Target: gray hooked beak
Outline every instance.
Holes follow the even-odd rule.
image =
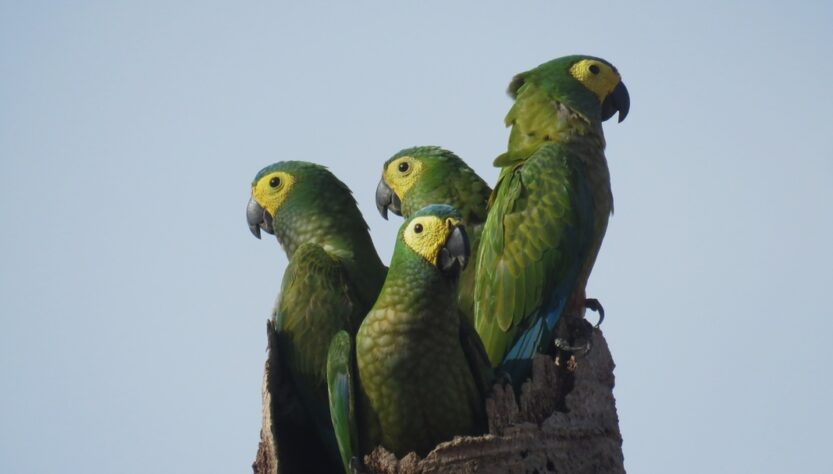
[[[376,206],[383,218],[387,220],[388,218],[387,212],[390,210],[395,214],[401,216],[401,202],[399,198],[387,184],[383,178],[381,178],[376,190]]]
[[[456,226],[440,251],[438,258],[439,267],[444,271],[457,270],[461,270],[466,267],[470,253],[470,247],[467,235],[463,226]]]
[[[618,111],[618,122],[622,122],[628,114],[630,103],[629,94],[627,89],[623,82],[620,81],[613,91],[606,97],[602,104],[602,121],[606,121]]]
[[[259,239],[262,237],[260,231],[261,229],[270,234],[275,234],[272,225],[273,219],[271,215],[260,206],[254,198],[250,198],[247,206],[246,213],[247,221],[249,228],[253,235]]]

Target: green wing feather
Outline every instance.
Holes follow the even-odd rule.
[[[356,381],[354,365],[352,337],[345,331],[340,331],[334,336],[329,348],[327,366],[327,374],[329,403],[331,419],[345,472],[350,473],[350,462],[354,455],[358,455],[358,440],[357,421],[355,413],[355,389],[354,385]]]
[[[342,261],[315,244],[307,243],[300,246],[293,255],[284,275],[281,295],[277,304],[274,321],[280,352],[288,369],[295,389],[312,424],[318,432],[326,450],[333,459],[340,459],[339,452],[330,415],[327,388],[327,362],[329,345],[336,333],[342,330],[354,335],[356,329],[354,321],[360,321],[366,313],[369,304],[361,300]]]
[[[477,261],[478,274],[475,286],[475,325],[493,366],[497,366],[519,338],[528,337],[523,333],[545,318],[553,325],[571,292],[582,264],[589,250],[593,225],[592,199],[577,152],[569,146],[554,143],[546,145],[522,162],[503,170],[494,194],[494,200],[482,234]],[[533,337],[522,351],[521,358],[531,357],[547,330]]]

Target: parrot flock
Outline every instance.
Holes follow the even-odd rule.
[[[517,391],[528,376],[535,353],[551,354],[567,370],[575,370],[574,351],[589,350],[590,325],[583,318],[586,307],[603,313],[597,301],[586,297],[585,289],[614,207],[602,123],[618,113],[619,123],[629,114],[629,94],[615,66],[593,56],[574,55],[555,59],[513,77],[507,92],[514,101],[504,121],[511,128],[508,147],[493,163],[501,171],[493,189],[453,152],[432,145],[404,149],[385,161],[374,199],[383,219],[389,212],[403,217],[388,269],[373,246],[368,227],[349,188],[321,165],[298,161],[281,161],[259,171],[253,181],[246,213],[250,231],[259,239],[262,231],[274,235],[289,259],[270,323],[275,334],[281,396],[274,397],[271,409],[281,419],[272,430],[290,447],[279,452],[280,472],[353,472],[362,457],[380,445],[400,457],[412,452],[424,456],[439,443],[457,436],[482,434],[488,429],[484,403],[495,381],[510,382]]]

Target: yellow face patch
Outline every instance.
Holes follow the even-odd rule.
[[[252,188],[252,195],[259,205],[274,217],[276,210],[281,206],[289,192],[295,184],[295,178],[291,175],[285,172],[277,171],[268,174],[259,179]]]
[[[570,69],[570,74],[596,95],[601,103],[611,93],[621,80],[619,74],[610,66],[603,62],[593,59],[584,59],[575,63]]]
[[[435,266],[438,264],[438,257],[440,250],[446,242],[449,236],[456,226],[462,222],[458,219],[452,218],[441,219],[435,216],[420,216],[411,221],[403,233],[405,243],[413,250]]]
[[[392,191],[398,196],[400,200],[403,200],[408,190],[414,185],[422,171],[423,167],[423,163],[419,160],[411,156],[402,156],[389,163],[383,173],[383,178]]]

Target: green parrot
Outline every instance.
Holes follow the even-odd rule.
[[[283,425],[277,427],[294,449],[285,449],[290,460],[283,464],[296,466],[298,472],[341,470],[341,462],[329,411],[326,373],[328,348],[334,335],[340,331],[354,335],[379,293],[387,272],[374,247],[365,222],[349,189],[323,166],[300,161],[284,161],[265,167],[254,178],[246,218],[252,233],[259,238],[261,230],[276,236],[289,260],[273,315],[273,322],[281,365],[285,370],[299,409],[281,407],[290,411]],[[308,442],[297,441],[306,433]]]
[[[493,376],[487,357],[477,335],[462,317],[456,304],[456,282],[468,259],[470,250],[460,214],[449,205],[431,205],[414,213],[399,229],[390,269],[379,297],[362,324],[355,339],[356,374],[352,374],[348,356],[353,349],[348,334],[342,333],[333,340],[330,353],[331,408],[344,458],[348,459],[357,452],[366,454],[379,444],[400,457],[412,451],[423,456],[437,444],[459,435],[470,435],[483,432],[487,428],[484,400]],[[352,409],[359,413],[354,426],[339,421],[348,419]],[[351,404],[344,400],[352,394],[356,401]],[[351,439],[357,433],[360,440]]]
[[[469,238],[472,254],[476,254],[487,213],[487,203],[492,190],[465,162],[452,152],[435,146],[422,146],[402,150],[385,162],[381,179],[376,191],[376,203],[380,213],[386,220],[388,211],[408,218],[416,211],[430,204],[448,204],[459,211]],[[473,325],[475,265],[470,265],[460,274],[458,294],[458,305],[469,323]]]
[[[603,59],[577,55],[555,59],[514,77],[507,92],[515,101],[504,121],[511,129],[507,152],[499,156],[494,163],[501,171],[490,205],[477,256],[478,273],[475,283],[475,324],[493,366],[500,366],[512,376],[521,379],[528,373],[529,361],[536,351],[548,351],[555,335],[562,337],[567,331],[565,323],[555,328],[563,314],[565,320],[582,317],[586,284],[603,239],[613,204],[602,123],[618,112],[620,123],[629,111],[629,94],[615,67]]]

